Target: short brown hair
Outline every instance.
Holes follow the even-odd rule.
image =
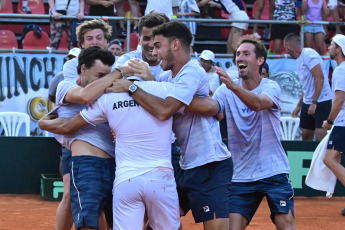
[[[151,11],[150,13],[144,16],[139,20],[138,29],[140,35],[143,27],[152,28],[162,24],[165,23],[169,22],[170,20],[164,13],[160,13],[155,11]]]
[[[79,25],[76,29],[76,33],[79,45],[80,45],[81,48],[81,45],[84,41],[84,36],[86,32],[96,29],[100,29],[103,31],[105,39],[108,41],[112,33],[112,27],[106,22],[100,19],[92,19],[94,20],[86,21],[85,21]]]

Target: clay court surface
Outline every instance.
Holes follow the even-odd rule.
[[[31,230],[51,230],[55,229],[55,212],[59,202],[51,202],[43,201],[39,195],[8,195],[0,194],[0,230],[16,230],[20,229]],[[301,197],[295,197],[295,204],[296,223],[299,230],[340,230],[345,229],[345,217],[341,216],[340,210],[345,207],[345,197],[337,197],[329,199],[322,197],[309,198]],[[247,230],[271,230],[275,229],[269,218],[269,209],[265,200],[261,205],[253,220]],[[183,230],[197,230],[202,229],[202,225],[194,223],[190,212],[187,216],[182,218]]]

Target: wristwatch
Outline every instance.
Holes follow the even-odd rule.
[[[317,100],[313,100],[312,102],[313,104],[317,104],[319,102]]]
[[[328,124],[333,125],[334,122],[328,118],[327,121],[327,123],[330,123]]]
[[[138,88],[137,85],[135,85],[134,83],[130,85],[129,88],[129,95],[131,96],[137,89]]]

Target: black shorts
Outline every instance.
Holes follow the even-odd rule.
[[[286,35],[290,33],[299,34],[298,31],[298,26],[294,24],[273,24],[271,30],[271,38],[272,40],[277,39],[284,39]]]
[[[311,115],[308,114],[308,111],[310,104],[306,104],[304,102],[301,109],[300,120],[300,128],[303,128],[309,130],[315,130],[315,128],[322,128],[323,121],[328,119],[329,114],[332,106],[332,102],[333,101],[330,100],[326,101],[317,103],[315,114]]]
[[[229,192],[233,171],[232,157],[225,160],[212,162],[201,166],[186,170],[181,169],[177,177],[177,187],[179,198],[180,208],[186,213],[191,210],[196,223],[209,221],[215,218],[229,218],[229,212],[228,208],[229,204]]]
[[[334,127],[330,135],[328,142],[327,149],[333,149],[340,152],[345,153],[345,127],[341,126],[334,126]]]

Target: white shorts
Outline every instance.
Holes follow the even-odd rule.
[[[246,12],[242,10],[231,14],[229,19],[232,20],[249,20],[249,18]],[[235,22],[230,25],[233,27],[235,27],[240,29],[247,30],[248,28],[249,23],[243,23]]]
[[[132,178],[121,183],[114,187],[113,192],[113,230],[133,230],[142,229],[143,221],[144,219],[145,207],[151,228],[158,230],[162,229],[167,230],[177,230],[180,226],[179,204],[175,181],[172,169],[158,168],[134,178]]]

